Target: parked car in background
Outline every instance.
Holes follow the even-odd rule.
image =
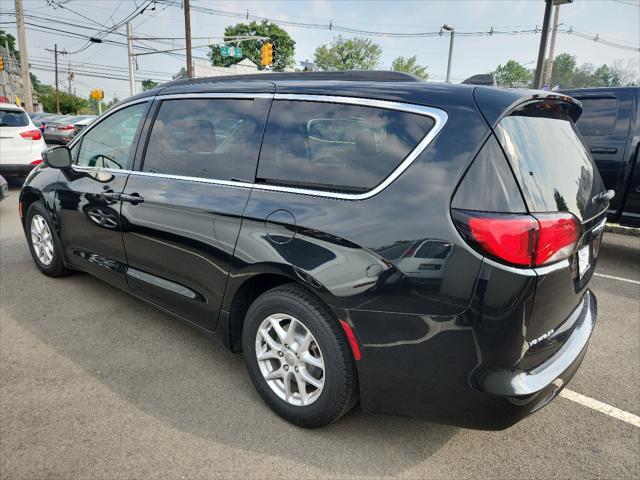
[[[74,136],[76,135],[85,128],[93,122],[97,117],[98,116],[91,116],[87,116],[74,124]]]
[[[14,104],[0,103],[0,174],[6,177],[26,177],[36,164],[42,163],[42,152],[46,147],[42,134],[23,109]]]
[[[46,128],[47,123],[63,117],[64,116],[59,114],[43,113],[38,113],[31,116],[33,122],[35,126],[39,128],[43,134]]]
[[[76,124],[83,121],[96,119],[94,115],[68,115],[50,121],[46,124],[46,128],[44,132],[44,137],[47,144],[66,144],[72,139],[77,132],[76,128]]]
[[[565,95],[469,85],[431,84],[400,72],[267,73],[263,74],[173,82],[122,101],[85,129],[70,144],[45,151],[45,164],[31,174],[20,193],[19,208],[26,237],[36,268],[54,278],[76,270],[86,271],[202,329],[234,352],[243,352],[250,379],[265,402],[284,419],[307,428],[336,421],[359,401],[365,412],[414,416],[467,427],[503,429],[548,404],[567,385],[582,362],[596,321],[596,298],[588,287],[596,265],[610,197],[573,123],[580,116],[580,103]],[[44,302],[51,294],[38,291]]]
[[[640,227],[640,164],[639,160],[640,142],[640,87],[611,87],[609,88],[593,88],[566,90],[563,92],[582,102],[583,112],[576,125],[582,135],[597,166],[606,188],[615,190],[615,195],[610,204],[608,215],[611,220],[625,225]]]
[[[5,199],[8,195],[8,183],[6,179],[1,175],[0,176],[0,201]]]

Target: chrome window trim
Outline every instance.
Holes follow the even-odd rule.
[[[259,93],[227,92],[195,92],[193,93],[181,93],[177,94],[157,95],[156,99],[160,100],[183,99],[200,99],[204,98],[221,99],[274,99],[274,93]]]
[[[362,193],[344,193],[293,187],[289,187],[266,184],[256,184],[254,188],[259,190],[298,194],[345,200],[366,200],[380,193],[398,178],[415,160],[426,148],[443,128],[448,119],[447,113],[440,109],[414,104],[365,98],[337,96],[298,94],[279,94],[274,94],[274,100],[283,100],[317,102],[353,105],[370,107],[407,112],[431,117],[434,121],[434,125],[425,136],[398,166],[380,183],[372,189]]]
[[[372,189],[362,193],[345,193],[294,187],[290,187],[267,184],[233,181],[138,171],[124,170],[96,167],[78,166],[84,170],[95,170],[119,172],[127,172],[133,175],[155,177],[241,188],[252,188],[256,190],[304,195],[342,200],[352,200],[359,201],[368,199],[380,193],[390,185],[406,170],[434,139],[442,129],[448,120],[448,114],[443,110],[421,105],[365,98],[321,95],[246,93],[224,92],[220,93],[192,93],[161,95],[140,99],[126,103],[113,110],[110,114],[125,107],[154,99],[162,100],[198,98],[213,98],[242,99],[261,98],[279,100],[304,101],[343,104],[369,107],[400,111],[428,116],[434,120],[434,125],[425,136],[398,166],[380,183]],[[95,122],[89,127],[85,128],[77,138],[81,137],[99,122]]]

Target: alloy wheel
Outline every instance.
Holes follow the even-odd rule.
[[[30,228],[32,245],[38,259],[44,266],[49,266],[53,260],[54,250],[53,238],[49,227],[44,218],[41,215],[37,214],[32,217]]]
[[[314,336],[300,320],[288,314],[274,314],[267,317],[261,324],[256,334],[255,347],[256,357],[261,372],[265,380],[273,392],[290,405],[299,406],[306,406],[315,402],[321,395],[325,380],[325,365],[320,348]]]

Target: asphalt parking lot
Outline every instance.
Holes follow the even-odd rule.
[[[29,478],[343,478],[399,477],[422,478],[639,478],[640,474],[640,427],[563,397],[514,427],[502,432],[472,431],[403,418],[368,416],[356,409],[338,423],[319,430],[304,430],[285,423],[265,406],[249,382],[241,356],[234,356],[190,327],[83,273],[53,280],[39,273],[32,262],[17,215],[17,189],[0,206],[0,478]],[[599,302],[599,322],[583,365],[568,389],[637,417],[640,413],[640,238],[606,233],[596,275],[591,283]]]

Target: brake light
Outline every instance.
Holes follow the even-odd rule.
[[[517,214],[500,214],[452,210],[453,221],[465,239],[484,255],[512,265],[528,267],[539,266],[561,260],[571,255],[578,241],[580,227],[576,218],[571,213],[560,213],[527,215]]]
[[[35,160],[31,162],[29,163],[34,166],[39,165],[43,163],[43,160],[42,159],[38,159],[36,160]]]
[[[566,213],[561,213],[557,214],[534,214],[539,224],[539,233],[538,244],[535,253],[534,265],[542,265],[566,258],[573,252],[579,237],[579,226],[577,220],[572,214]]]
[[[58,130],[61,131],[67,131],[75,129],[73,125],[65,125],[67,126],[62,126],[58,127]]]
[[[39,140],[42,138],[42,134],[40,130],[38,129],[32,129],[34,130],[30,130],[23,132],[21,132],[20,135],[23,138],[27,139],[34,140],[34,141]]]

